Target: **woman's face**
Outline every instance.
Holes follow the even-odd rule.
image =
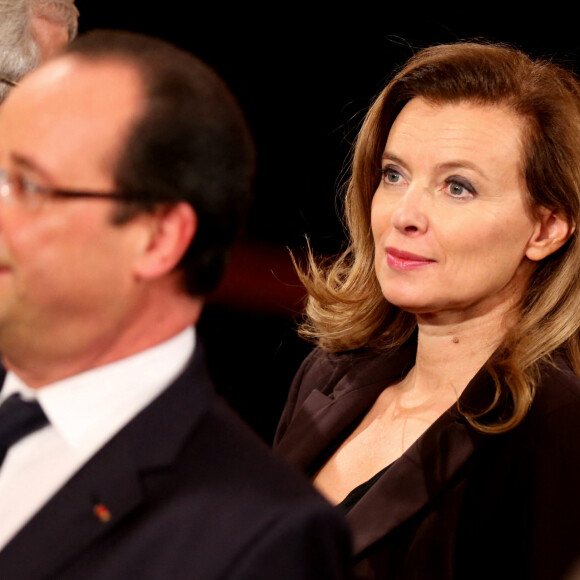
[[[383,175],[372,202],[371,223],[375,246],[375,270],[386,300],[405,310],[419,314],[451,314],[459,319],[475,317],[494,309],[507,310],[520,296],[534,268],[532,260],[537,258],[532,247],[540,234],[541,225],[531,215],[526,201],[528,196],[522,172],[521,120],[507,109],[466,103],[434,105],[416,97],[404,107],[390,130],[382,161]]]

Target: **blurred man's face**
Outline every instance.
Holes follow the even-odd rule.
[[[78,348],[87,348],[97,340],[106,340],[105,336],[131,309],[135,283],[131,263],[145,237],[137,219],[121,227],[110,224],[117,201],[104,199],[59,199],[40,194],[32,199],[22,195],[18,185],[33,183],[41,187],[106,193],[115,191],[114,167],[124,147],[131,123],[139,114],[142,104],[141,82],[131,66],[117,62],[87,62],[70,56],[57,58],[29,75],[8,97],[0,109],[0,168],[9,175],[10,185],[3,185],[0,200],[0,350],[5,350],[14,339],[28,340],[31,346],[42,340],[47,351],[73,352]]]

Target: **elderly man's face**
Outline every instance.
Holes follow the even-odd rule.
[[[126,317],[135,283],[131,265],[145,239],[137,219],[121,227],[112,225],[110,218],[117,202],[105,199],[44,199],[33,202],[18,196],[17,184],[25,180],[43,187],[86,191],[113,192],[116,187],[113,170],[126,142],[131,123],[139,115],[142,104],[141,83],[137,74],[129,65],[118,62],[91,62],[68,56],[57,58],[29,75],[9,96],[0,109],[0,168],[8,173],[14,187],[4,187],[0,201],[0,351],[13,340],[48,341],[45,349],[70,353],[76,348],[86,348],[96,340],[105,340],[107,323],[112,328]]]

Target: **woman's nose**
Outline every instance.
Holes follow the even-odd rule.
[[[409,235],[424,233],[428,228],[428,218],[425,209],[425,193],[416,188],[409,188],[400,199],[396,207],[391,214],[391,222],[394,228],[404,234]]]

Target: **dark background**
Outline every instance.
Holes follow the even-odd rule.
[[[207,346],[210,366],[218,389],[265,440],[271,441],[293,374],[311,346],[297,338],[295,331],[303,296],[288,257],[288,248],[301,256],[307,234],[315,251],[322,254],[337,252],[344,240],[338,214],[340,186],[353,137],[367,107],[395,68],[419,48],[430,44],[478,37],[512,43],[536,56],[548,56],[577,69],[580,34],[573,14],[555,6],[512,10],[510,15],[494,6],[481,4],[446,14],[439,8],[431,11],[417,4],[351,2],[342,10],[335,5],[283,3],[262,4],[260,8],[247,3],[202,5],[192,2],[172,0],[156,3],[97,0],[78,0],[80,32],[95,28],[123,28],[162,37],[200,56],[227,81],[245,111],[256,142],[258,158],[254,205],[244,237],[233,253],[230,271],[216,295],[211,297],[198,329]]]

